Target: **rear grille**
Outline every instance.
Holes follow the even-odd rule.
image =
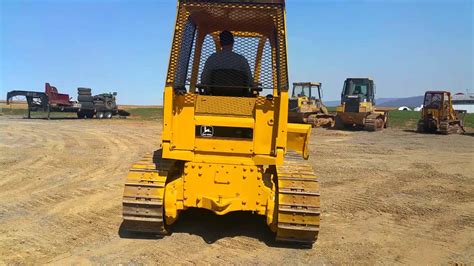
[[[256,101],[256,98],[237,97],[215,96],[207,96],[199,95],[196,102],[195,111],[196,115],[215,115],[253,117],[254,110]]]
[[[359,103],[358,99],[347,99],[345,103],[345,112],[359,112]]]

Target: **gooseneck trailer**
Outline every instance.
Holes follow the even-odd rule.
[[[23,96],[26,98],[28,107],[28,118],[31,118],[31,111],[45,111],[49,120],[51,112],[68,112],[77,113],[78,118],[91,118],[95,117],[100,119],[105,118],[111,118],[116,115],[123,116],[129,116],[130,114],[124,110],[118,109],[116,102],[116,93],[105,93],[93,96],[92,96],[90,88],[78,88],[78,94],[77,101],[72,101],[68,94],[59,93],[56,87],[52,86],[48,83],[45,83],[45,92],[14,90],[7,93],[7,104],[10,104],[11,98],[18,96]]]

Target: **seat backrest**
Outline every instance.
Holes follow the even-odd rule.
[[[216,96],[250,96],[250,89],[249,78],[245,72],[237,70],[231,69],[216,69],[211,72],[211,84],[207,84],[211,86],[209,93]]]
[[[354,93],[355,94],[361,94],[361,87],[359,86],[355,86]]]

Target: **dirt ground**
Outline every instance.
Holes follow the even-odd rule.
[[[184,213],[173,229],[175,233],[162,239],[156,239],[125,234],[121,229],[121,199],[124,179],[130,164],[159,146],[161,123],[114,119],[109,121],[66,119],[49,121],[39,119],[29,120],[0,115],[0,263],[58,263],[97,263],[246,264],[407,264],[474,263],[474,135],[427,135],[394,129],[376,133],[317,129],[313,131],[310,159],[322,183],[322,224],[319,239],[312,249],[276,245],[262,218],[248,213],[237,213],[219,218],[205,211],[193,210]]]

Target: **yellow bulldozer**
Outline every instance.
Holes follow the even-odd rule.
[[[354,127],[363,129],[369,131],[378,131],[388,127],[388,122],[389,108],[375,107],[375,82],[370,78],[347,78],[344,83],[343,90],[341,94],[341,105],[338,106],[336,110],[337,114],[336,115],[335,127],[339,129]]]
[[[461,116],[454,109],[452,103],[451,93],[447,91],[426,91],[424,98],[423,108],[421,112],[421,119],[418,121],[417,130],[419,132],[433,133],[438,132],[442,134],[460,133],[464,132],[463,121],[459,116]]]
[[[240,1],[194,0],[179,0],[175,28],[164,93],[164,112],[161,148],[134,164],[127,177],[123,197],[123,226],[125,230],[165,235],[171,232],[173,223],[178,219],[180,213],[190,208],[203,208],[220,215],[238,211],[248,211],[266,217],[266,223],[275,234],[277,241],[293,242],[310,245],[317,239],[320,221],[320,202],[319,181],[307,160],[309,156],[308,144],[311,130],[310,125],[288,123],[288,81],[285,0],[244,0]]]
[[[293,84],[292,96],[289,100],[289,105],[288,118],[289,122],[298,123],[306,123],[311,125],[314,127],[333,127],[335,122],[333,114],[330,114],[327,108],[322,101],[322,84],[318,82],[299,82]]]

